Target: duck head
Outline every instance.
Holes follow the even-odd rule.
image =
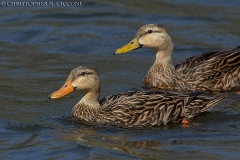
[[[149,48],[155,51],[156,53],[160,51],[164,51],[167,53],[171,54],[173,49],[173,44],[171,38],[168,33],[166,29],[161,25],[157,24],[149,24],[140,28],[136,34],[135,38],[132,39],[129,43],[122,47],[116,50],[115,54],[113,55],[125,53],[142,47]]]
[[[71,71],[68,78],[67,79],[62,87],[58,90],[49,95],[49,99],[58,98],[62,97],[71,92],[75,90],[80,90],[85,94],[90,93],[94,93],[99,94],[100,90],[100,81],[96,71],[93,68],[85,66],[79,66]]]

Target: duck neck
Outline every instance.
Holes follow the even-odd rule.
[[[144,78],[143,83],[148,87],[152,88],[169,89],[178,89],[178,79],[176,71],[172,61],[171,55],[172,53],[170,49],[168,52],[162,51],[157,51],[156,55],[156,59],[154,64],[151,67]]]
[[[173,65],[172,56],[171,58],[172,52],[171,51],[167,52],[160,50],[161,51],[157,51],[156,56],[155,62],[156,64],[169,65]]]
[[[158,43],[160,44],[155,46],[157,47],[151,48],[155,51],[156,55],[156,63],[170,64],[172,65],[173,64],[171,56],[172,56],[172,54],[174,46],[170,37],[171,36],[167,36],[166,38],[165,36],[164,42],[160,43]]]
[[[81,100],[73,107],[72,111],[72,115],[77,118],[84,121],[91,122],[95,122],[97,117],[97,113],[100,108],[101,108],[100,104],[98,100],[99,100],[99,92],[93,91],[85,94]]]
[[[94,109],[96,109],[100,108],[99,97],[99,93],[95,92],[88,92],[88,93],[84,95],[84,97],[78,102],[84,104],[85,104],[89,106]]]

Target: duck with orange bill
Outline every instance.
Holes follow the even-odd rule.
[[[146,90],[130,91],[122,93],[110,95],[99,101],[100,89],[100,80],[97,73],[93,68],[85,66],[79,66],[71,71],[70,74],[65,83],[60,89],[52,93],[49,97],[51,99],[59,98],[73,91],[78,90],[82,91],[84,95],[78,103],[73,107],[72,111],[73,119],[84,124],[113,126],[127,128],[145,128],[156,127],[174,122],[180,122],[185,123],[192,119],[196,116],[208,110],[226,98],[227,94],[224,93],[215,95],[205,95],[199,92],[188,93],[166,92]]]

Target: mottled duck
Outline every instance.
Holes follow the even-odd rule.
[[[73,120],[76,120],[82,123],[88,123],[86,124],[113,126],[127,128],[142,128],[155,127],[173,122],[180,122],[184,120],[189,120],[211,108],[227,97],[225,93],[214,95],[203,95],[199,92],[185,93],[152,91],[148,90],[130,91],[122,93],[110,95],[99,101],[100,89],[100,81],[97,73],[93,68],[85,66],[79,66],[71,71],[70,74],[65,83],[60,89],[52,93],[49,97],[50,99],[59,98],[75,90],[81,90],[84,95],[80,101],[72,109]]]
[[[162,25],[156,24],[150,24],[144,26],[140,28],[136,34],[136,37],[126,45],[116,50],[115,54],[119,54],[129,52],[129,51],[143,47],[149,48],[156,52],[156,58],[154,63],[148,71],[143,80],[144,85],[150,88],[156,88],[168,90],[184,90],[193,91],[216,92],[223,92],[240,91],[240,46],[233,50],[225,51],[218,51],[199,54],[195,56],[189,58],[180,62],[174,67],[172,60],[173,44],[171,38],[166,30]]]

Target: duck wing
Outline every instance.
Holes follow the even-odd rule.
[[[202,93],[198,92],[184,94],[180,93],[172,92],[148,91],[134,91],[118,94],[112,95],[107,97],[100,101],[102,109],[101,114],[102,117],[105,117],[103,123],[124,127],[145,128],[156,126],[178,121],[184,118],[192,118],[205,111],[209,109],[218,103],[225,98],[226,98],[226,94],[215,95],[211,96],[201,96]]]
[[[204,53],[191,57],[178,63],[175,68],[179,78],[188,83],[191,89],[196,90],[201,90],[216,91],[220,92],[225,91],[232,91],[240,89],[240,46],[239,46],[233,50],[229,51],[220,51]]]

